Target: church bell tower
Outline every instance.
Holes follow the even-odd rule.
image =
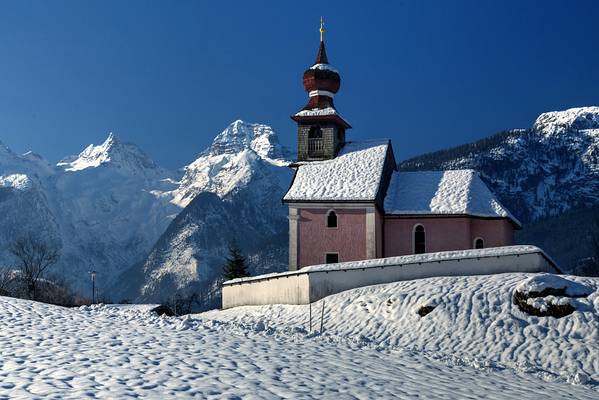
[[[351,127],[339,114],[335,108],[333,101],[334,96],[340,88],[340,76],[337,70],[329,64],[324,43],[324,23],[321,17],[320,28],[320,44],[318,53],[314,64],[304,72],[303,79],[304,90],[309,94],[308,104],[300,111],[291,117],[298,125],[298,161],[313,161],[330,159],[334,158],[345,143],[345,131]]]

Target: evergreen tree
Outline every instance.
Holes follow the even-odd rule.
[[[226,260],[227,261],[223,269],[223,274],[224,278],[228,280],[250,276],[247,268],[246,261],[236,243],[232,243],[229,247],[229,255]]]

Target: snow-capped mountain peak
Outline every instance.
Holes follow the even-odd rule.
[[[211,145],[193,162],[184,168],[185,172],[179,187],[174,193],[173,202],[183,207],[187,206],[198,193],[205,192],[212,192],[222,198],[235,191],[246,186],[252,179],[265,173],[269,170],[268,166],[282,167],[289,164],[289,151],[279,143],[277,135],[269,125],[247,123],[238,119],[216,136]],[[270,184],[278,185],[278,177],[273,176]]]
[[[158,169],[157,165],[139,147],[134,144],[121,141],[114,133],[110,132],[107,138],[102,144],[98,145],[91,144],[82,151],[79,155],[66,158],[59,162],[57,166],[61,167],[66,171],[78,171],[90,168],[96,168],[102,165],[111,165],[133,174],[147,174],[148,170],[153,172]]]
[[[201,154],[201,156],[209,154],[213,155],[228,154],[234,154],[249,149],[255,152],[261,158],[274,160],[288,158],[288,151],[280,145],[278,138],[270,126],[261,124],[247,123],[241,120],[236,120],[215,137],[210,147]]]
[[[586,107],[572,108],[562,111],[547,112],[540,115],[536,120],[532,128],[537,131],[550,135],[563,133],[572,130],[580,130],[599,129],[599,106],[590,106]]]

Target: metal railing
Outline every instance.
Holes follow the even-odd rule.
[[[320,157],[324,156],[324,143],[323,139],[319,138],[317,139],[308,139],[308,156],[311,157]]]

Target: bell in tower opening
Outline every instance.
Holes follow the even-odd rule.
[[[304,90],[309,94],[309,102],[302,110],[291,117],[298,125],[298,161],[310,161],[323,160],[335,158],[339,151],[345,143],[345,131],[351,127],[339,114],[335,108],[333,98],[340,88],[340,76],[337,70],[328,63],[324,41],[324,23],[321,17],[320,28],[320,44],[318,53],[314,64],[304,72],[303,79]]]

